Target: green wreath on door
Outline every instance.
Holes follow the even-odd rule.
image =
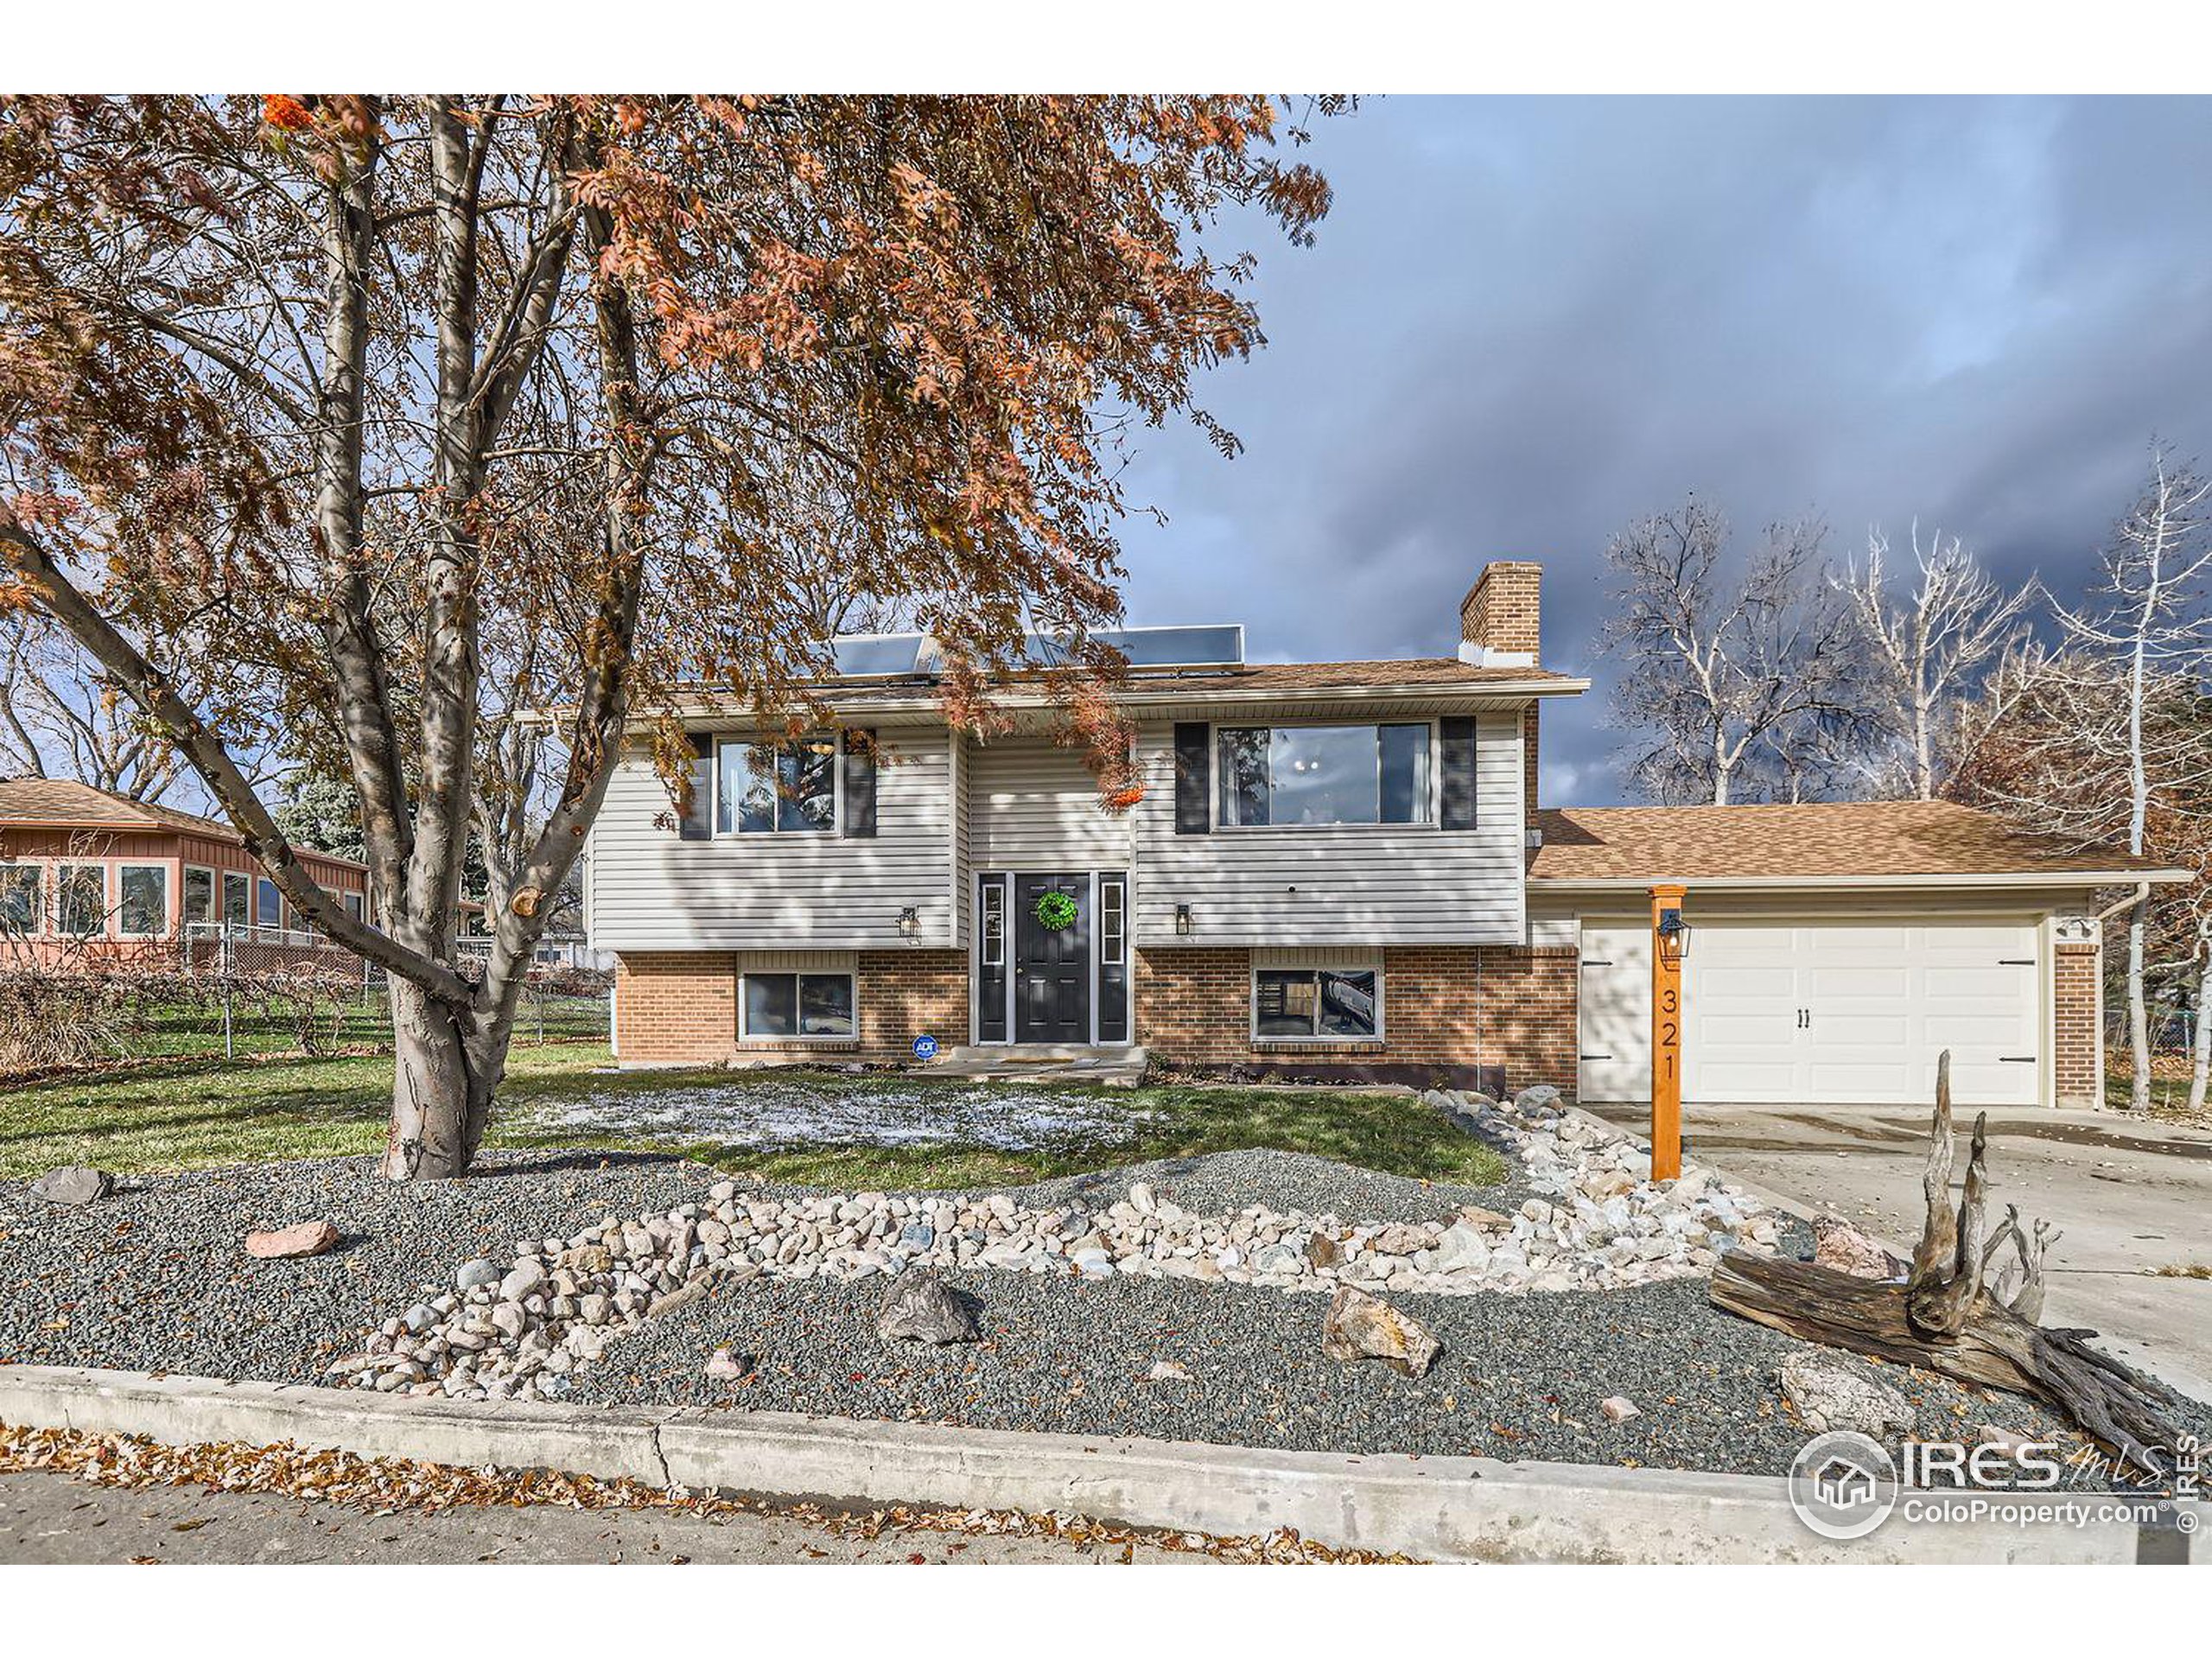
[[[1059,931],[1070,926],[1077,919],[1078,912],[1075,899],[1070,894],[1056,890],[1046,893],[1038,900],[1033,912],[1039,925],[1050,931]]]

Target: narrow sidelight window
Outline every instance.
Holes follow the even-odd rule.
[[[1103,964],[1119,964],[1124,961],[1126,934],[1126,892],[1124,880],[1119,877],[1103,877],[1100,881],[1099,917],[1100,961]]]
[[[1005,960],[1005,886],[1001,880],[987,880],[981,888],[982,963],[987,966],[1001,966]]]
[[[1254,1033],[1260,1039],[1366,1040],[1381,1035],[1381,976],[1372,969],[1256,969],[1254,995]]]

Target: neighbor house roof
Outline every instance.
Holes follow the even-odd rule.
[[[1821,804],[1560,809],[1536,813],[1542,843],[1531,860],[1529,878],[1535,884],[1627,886],[1663,881],[1731,885],[1812,880],[1923,882],[1995,878],[2014,882],[2040,878],[2181,880],[2191,874],[2111,849],[2088,847],[2016,826],[1987,813],[1949,803],[1914,801]]]
[[[192,834],[237,843],[244,838],[226,822],[159,804],[139,802],[73,780],[46,779],[0,779],[0,825],[62,830],[101,829]],[[303,847],[299,854],[355,868],[365,868],[358,860]]]

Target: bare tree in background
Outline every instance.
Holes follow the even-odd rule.
[[[19,613],[0,617],[0,775],[67,778],[136,801],[157,802],[183,779],[187,770],[173,741],[142,713],[77,644],[39,617]]]
[[[1814,520],[1770,526],[1743,569],[1729,556],[1730,527],[1719,508],[1692,497],[1682,508],[1637,520],[1607,545],[1616,607],[1605,630],[1604,649],[1625,664],[1612,699],[1617,721],[1642,739],[1630,770],[1640,791],[1661,803],[1726,804],[1743,798],[1803,798],[1824,792],[1837,746],[1864,724],[1853,682],[1858,641],[1851,612],[1819,577],[1824,528]]]
[[[1911,531],[1911,550],[1919,580],[1900,598],[1891,593],[1889,539],[1878,529],[1870,532],[1864,569],[1853,563],[1834,582],[1847,599],[1861,641],[1871,649],[1861,670],[1871,718],[1897,747],[1889,760],[1886,791],[1931,801],[1958,760],[1987,728],[1987,716],[2002,713],[1978,696],[1985,682],[2005,683],[1991,671],[2028,636],[2028,613],[2042,589],[2035,580],[2010,594],[1974,561],[1958,537],[1935,533],[1923,549],[1916,520]]]

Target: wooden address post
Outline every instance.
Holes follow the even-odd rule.
[[[1678,1179],[1681,1169],[1681,1122],[1682,1039],[1681,969],[1684,932],[1681,919],[1686,888],[1677,885],[1658,885],[1649,889],[1652,909],[1651,1178],[1655,1182]]]

